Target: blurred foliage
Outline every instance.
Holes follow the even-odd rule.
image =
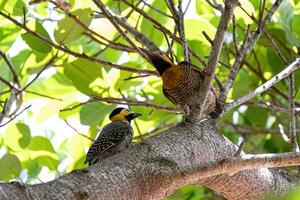
[[[49,180],[73,170],[86,167],[83,163],[87,148],[91,145],[91,141],[71,130],[62,120],[69,120],[75,123],[77,127],[84,127],[82,134],[95,138],[99,128],[109,122],[108,115],[115,105],[99,102],[94,102],[66,111],[60,110],[72,107],[94,95],[109,97],[122,98],[122,95],[144,101],[149,100],[153,103],[168,106],[173,106],[161,93],[161,79],[152,76],[127,80],[125,79],[138,75],[121,71],[73,56],[59,51],[53,66],[45,71],[25,92],[23,105],[33,104],[32,108],[5,127],[0,129],[0,181],[15,180],[30,183],[38,183],[45,174],[45,170],[49,175],[45,180]],[[100,59],[139,69],[154,69],[145,60],[133,53],[127,53],[108,48],[94,40],[90,39],[83,28],[71,18],[49,3],[43,3],[29,6],[26,0],[0,0],[0,9],[20,21],[26,16],[26,25],[37,33],[58,45],[62,45],[78,53],[94,56]],[[254,105],[250,105],[231,110],[222,120],[221,132],[235,143],[241,135],[247,140],[245,151],[256,153],[284,152],[292,149],[283,141],[279,134],[273,134],[282,126],[288,131],[288,117],[287,113],[265,109]],[[29,82],[58,51],[47,43],[22,30],[7,19],[0,17],[0,50],[8,54],[18,74],[22,86]],[[277,55],[266,36],[262,35],[254,49],[246,58],[234,85],[230,92],[229,100],[239,98],[282,70],[285,66]],[[283,2],[267,29],[288,61],[292,61],[299,53],[300,45],[300,0],[288,0]],[[195,0],[190,7],[195,9],[188,10],[185,25],[188,45],[205,60],[209,54],[210,44],[201,32],[204,31],[213,39],[218,24],[220,13],[214,10],[203,0]],[[125,44],[111,24],[102,18],[93,18],[93,13],[98,10],[92,1],[80,0],[69,0],[71,13],[86,26],[110,40]],[[137,119],[134,127],[136,135],[146,133],[157,127],[182,120],[180,116],[170,113],[132,105],[131,110],[144,114]],[[128,23],[149,37],[164,50],[168,49],[164,34],[154,27],[150,21],[133,12],[128,19]],[[223,199],[204,187],[190,185],[181,188],[165,200],[178,199]],[[241,45],[244,38],[244,30],[249,23],[252,32],[258,27],[242,9],[236,8],[235,13],[237,24],[237,43]],[[231,23],[226,36],[224,46],[220,59],[226,66],[234,62],[234,48]],[[288,106],[287,98],[273,90],[258,96],[253,100]],[[146,6],[144,12],[173,32],[174,24],[172,19]],[[118,15],[125,17],[131,10],[125,3],[112,0],[105,0],[106,5]],[[258,17],[259,0],[240,0],[241,6],[253,16]],[[13,77],[5,62],[0,58],[0,76],[12,82]],[[162,12],[171,15],[164,1],[154,0],[148,2]],[[218,65],[217,74],[223,82],[230,71],[223,65]],[[8,99],[7,86],[0,81],[0,103]],[[173,49],[179,61],[183,59],[182,48],[175,42]],[[237,131],[236,126],[256,128],[251,134]],[[275,86],[283,93],[287,93],[287,86],[283,80]],[[298,71],[295,75],[296,89],[300,87],[300,74]],[[192,58],[193,63],[202,67],[196,59]],[[271,1],[267,1],[267,10],[271,7]],[[294,98],[300,101],[300,92]],[[48,128],[44,128],[48,123],[53,124]],[[229,123],[234,126],[225,126]],[[97,39],[105,43],[101,38]]]

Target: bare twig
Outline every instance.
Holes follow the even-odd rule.
[[[240,143],[238,145],[238,149],[235,154],[234,156],[237,157],[241,157],[242,155],[243,149],[245,145],[245,141],[243,137],[240,137],[241,139]]]
[[[0,56],[3,57],[3,58],[7,64],[9,68],[13,75],[13,79],[15,83],[16,83],[19,88],[20,88],[20,82],[16,71],[15,70],[14,66],[13,65],[10,61],[5,54],[5,53],[0,50]]]
[[[276,1],[272,6],[268,13],[262,22],[260,27],[248,40],[247,44],[243,45],[239,51],[239,54],[235,57],[235,61],[232,67],[232,69],[225,84],[225,90],[220,94],[219,99],[221,102],[225,102],[230,88],[231,88],[239,70],[241,64],[245,56],[251,51],[258,40],[260,38],[261,34],[265,29],[271,18],[279,6],[282,1],[283,0],[276,0]],[[245,38],[246,39],[247,38],[247,34]]]
[[[292,73],[300,68],[300,58],[297,59],[282,71],[276,75],[271,79],[266,82],[257,88],[253,91],[242,97],[231,103],[226,105],[225,108],[225,112],[227,112],[232,109],[238,106],[252,98],[261,93],[264,92],[281,80],[285,78]]]
[[[160,10],[156,8],[150,4],[149,4],[144,0],[142,0],[142,3],[150,8],[155,11],[161,14],[162,15],[163,15],[167,17],[171,18],[173,17],[169,15],[164,12],[163,12]]]
[[[184,52],[184,60],[186,61],[190,61],[189,50],[188,52],[188,47],[185,35],[184,24],[184,14],[182,8],[182,0],[179,0],[178,11],[178,20],[179,24],[178,29],[179,27],[179,34],[182,41],[182,45]]]
[[[13,88],[13,85],[7,80],[0,76],[0,81],[7,85],[8,87]]]
[[[126,99],[112,98],[107,98],[96,96],[93,97],[94,100],[103,101],[108,103],[119,104],[129,105],[136,106],[142,106],[155,109],[155,110],[159,110],[168,112],[177,113],[181,113],[181,111],[180,109],[175,107],[171,107],[154,104],[152,104],[148,102],[139,101],[130,99]]]
[[[231,130],[240,134],[247,134],[251,135],[258,134],[266,134],[279,135],[283,135],[281,134],[285,132],[284,131],[282,125],[279,126],[278,129],[267,129],[263,128],[255,127],[251,125],[244,125],[234,124],[230,122],[226,122],[221,125],[222,128],[228,128]],[[284,141],[287,141],[289,144],[289,139],[286,137],[288,139]],[[297,129],[297,131],[300,131],[300,129]]]
[[[51,58],[43,67],[35,76],[28,84],[27,82],[27,85],[23,87],[21,91],[19,92],[26,91],[27,88],[37,79],[38,79],[38,78],[42,72],[46,70],[53,62],[55,59],[57,55],[57,54]]]
[[[74,110],[74,109],[84,105],[87,104],[97,101],[93,99],[90,99],[84,102],[82,102],[68,108],[61,109],[60,112],[62,112]]]
[[[205,31],[202,31],[202,33],[208,42],[213,46],[213,41],[208,35]]]
[[[0,124],[0,128],[3,127],[12,121],[22,113],[26,110],[30,108],[32,106],[30,105],[26,107],[23,109],[23,110],[16,114],[9,120],[3,124]]]
[[[26,26],[25,26],[21,23],[20,23],[9,15],[5,14],[4,12],[0,11],[0,15],[8,19],[18,26],[22,28],[37,38],[47,43],[55,48],[73,56],[94,62],[99,64],[102,65],[114,68],[121,70],[127,71],[135,73],[144,74],[146,74],[158,76],[160,75],[155,71],[151,70],[140,69],[137,69],[116,64],[106,61],[98,59],[94,57],[91,57],[83,53],[78,53],[64,47],[56,44],[49,40],[43,36],[30,29]]]
[[[235,54],[239,54],[239,50],[237,41],[236,30],[236,21],[235,16],[234,14],[232,18],[233,26],[233,31],[232,29],[233,35],[233,41],[235,50]]]
[[[60,101],[64,101],[61,99],[53,97],[43,94],[33,91],[27,90],[26,89],[26,93],[28,93],[39,96],[51,99]]]
[[[66,120],[63,121],[73,130],[79,135],[88,139],[92,141],[94,141],[94,139],[88,136],[81,133],[75,128]]]
[[[106,17],[112,24],[126,41],[143,57],[147,60],[148,60],[148,57],[129,39],[125,33],[120,27],[118,23],[117,23],[115,19],[111,14],[106,8],[104,4],[101,1],[97,0],[93,0],[93,1],[97,7],[101,10]]]
[[[290,117],[289,124],[289,136],[291,145],[294,152],[298,152],[299,150],[299,146],[297,141],[296,124],[295,108],[294,95],[294,78],[293,74],[290,74],[288,78],[289,97],[289,113]]]

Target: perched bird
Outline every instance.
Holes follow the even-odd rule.
[[[186,61],[181,62],[178,64],[174,64],[170,58],[166,54],[162,52],[153,52],[142,49],[153,65],[159,73],[162,79],[163,83],[163,94],[173,103],[180,106],[186,116],[186,121],[190,121],[192,122],[199,117],[200,113],[199,91],[200,91],[203,78],[204,78],[204,74],[201,69],[190,63]],[[202,112],[204,114],[209,114],[214,111],[216,103],[216,92],[212,86],[207,96],[204,108]]]
[[[135,119],[137,117],[142,115],[138,113],[130,113],[128,109],[119,107],[113,110],[109,116],[109,118],[112,122],[103,127],[103,128],[99,135],[92,145],[88,151],[86,158],[85,163],[92,165],[100,161],[117,153],[122,151],[129,146],[133,138],[133,130],[130,124],[131,120]]]

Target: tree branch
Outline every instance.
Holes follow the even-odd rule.
[[[233,157],[238,147],[226,139],[209,123],[203,121],[200,126],[186,125],[181,124],[143,142],[133,145],[126,150],[99,163],[86,169],[74,171],[51,182],[33,185],[22,185],[14,183],[0,183],[0,199],[7,199],[12,198],[16,200],[23,199],[35,200],[40,199],[112,199],[143,199],[152,200],[161,199],[180,186],[193,183],[202,184],[212,189],[227,199],[233,200],[248,199],[258,199],[270,192],[274,195],[284,194],[293,186],[283,175],[276,171],[261,167],[276,167],[281,166],[292,165],[300,163],[300,153],[284,153],[276,155],[269,154],[253,155],[244,155],[239,158]],[[239,171],[238,166],[242,169],[253,169]],[[136,183],[139,187],[133,186],[132,183]]]
[[[264,92],[281,80],[285,78],[295,71],[299,69],[300,67],[300,58],[297,58],[297,59],[282,71],[275,76],[271,79],[260,86],[253,91],[242,97],[231,103],[226,105],[224,109],[225,113],[234,108],[238,106],[252,98],[263,92]]]
[[[294,74],[290,74],[288,78],[289,97],[289,118],[290,116],[289,125],[289,135],[290,143],[294,152],[299,152],[299,147],[297,139],[296,124],[296,117],[295,112],[296,112],[295,108],[294,95]],[[299,61],[300,62],[300,58]],[[298,64],[300,65],[300,63]]]
[[[91,57],[83,53],[78,53],[54,43],[43,36],[30,29],[26,26],[16,20],[9,15],[5,14],[4,12],[0,11],[0,15],[6,18],[11,21],[15,24],[28,32],[37,38],[59,50],[60,50],[75,57],[80,58],[87,60],[106,66],[129,72],[143,74],[147,74],[151,75],[160,76],[159,75],[156,71],[143,69],[137,69],[112,63],[110,62],[101,60],[94,57]]]
[[[254,46],[260,37],[262,32],[264,31],[271,18],[279,6],[281,4],[282,0],[276,0],[276,1],[273,5],[264,19],[259,26],[257,30],[248,40],[247,44],[243,45],[239,51],[239,54],[236,54],[235,61],[231,69],[231,71],[226,82],[224,88],[226,89],[220,94],[219,98],[220,102],[225,102],[229,91],[236,77],[239,70],[241,64],[244,58],[254,47]],[[247,38],[247,33],[245,38],[246,40]]]
[[[206,75],[204,78],[199,96],[202,103],[200,110],[200,114],[201,114],[205,104],[205,100],[210,89],[212,81],[215,75],[215,71],[217,66],[224,40],[226,31],[229,24],[232,18],[233,12],[235,8],[238,4],[238,0],[225,0],[225,8],[220,20],[213,43],[213,44],[207,65],[204,70],[204,71]]]

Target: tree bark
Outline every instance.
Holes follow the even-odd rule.
[[[0,183],[0,199],[29,199],[33,200],[42,199],[101,199],[105,200],[112,199],[148,200],[161,199],[165,196],[173,192],[177,187],[192,183],[205,185],[226,198],[235,200],[250,200],[259,198],[268,193],[281,194],[288,191],[293,184],[284,176],[277,171],[264,168],[252,170],[245,170],[232,175],[221,175],[209,177],[204,179],[200,177],[185,174],[187,168],[197,165],[206,166],[215,161],[231,157],[236,153],[237,146],[221,135],[217,129],[206,121],[198,125],[187,125],[181,124],[143,142],[133,145],[126,151],[109,158],[102,162],[85,169],[74,171],[55,180],[45,183],[34,185],[21,185],[17,183]]]

